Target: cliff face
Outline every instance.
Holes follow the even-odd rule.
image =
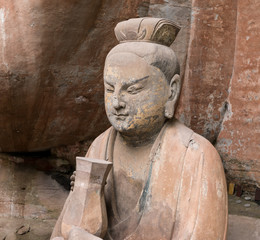
[[[104,110],[103,95],[103,66],[105,57],[110,49],[117,44],[113,30],[115,26],[119,21],[133,17],[147,16],[149,11],[150,3],[146,1],[138,0],[131,1],[127,0],[117,1],[100,0],[94,1],[87,0],[69,1],[45,0],[20,2],[22,1],[6,1],[0,0],[0,95],[0,124],[1,128],[0,143],[0,151],[6,152],[23,151],[35,151],[48,149],[55,146],[70,144],[83,139],[93,139],[109,126]],[[185,9],[185,3],[179,6],[179,23],[187,28],[190,13],[190,9]],[[176,18],[170,13],[165,15],[161,10],[162,15],[171,19]],[[185,45],[180,41],[182,45],[182,55],[186,54]],[[159,10],[153,9],[153,15],[158,15]],[[159,3],[160,6],[170,5],[166,3]],[[186,30],[183,30],[184,37],[187,38]],[[185,19],[180,15],[184,12]]]
[[[255,186],[260,186],[260,81],[259,65],[260,39],[260,17],[259,13],[260,1],[228,1],[224,0],[210,1],[202,1],[192,0],[192,18],[188,51],[183,90],[178,111],[179,118],[197,132],[210,140],[216,147],[222,157],[229,180],[241,185],[249,190],[253,190]]]
[[[23,1],[8,1],[0,0],[0,124],[1,128],[0,141],[0,152],[35,151],[47,149],[62,145],[68,145],[81,140],[91,140],[109,126],[104,112],[102,71],[106,54],[116,43],[113,30],[117,22],[128,18],[148,16],[169,18],[179,24],[182,28],[173,46],[180,60],[184,84],[180,101],[177,111],[177,117],[187,125],[213,142],[222,156],[228,176],[239,183],[257,185],[260,181],[259,165],[260,159],[260,115],[259,50],[260,52],[258,1],[222,0],[194,1],[188,0],[120,0],[95,0],[59,1],[55,0]]]
[[[235,46],[233,70],[231,79],[228,90],[229,94],[227,101],[228,106],[222,123],[221,130],[218,137],[216,146],[223,158],[225,163],[225,167],[228,171],[228,176],[236,182],[241,183],[245,186],[251,186],[256,185],[260,188],[260,43],[260,17],[259,13],[260,5],[260,1],[238,1],[237,8],[236,41]]]
[[[137,7],[141,1],[132,1],[127,8],[123,6],[126,1],[92,1],[88,0],[70,1],[45,0],[35,1],[1,1],[0,18],[1,29],[0,40],[0,56],[1,61],[0,70],[1,79],[0,120],[1,129],[0,144],[2,151],[34,151],[93,137],[108,126],[104,113],[103,104],[102,70],[105,57],[108,51],[115,43],[113,29],[116,23],[123,18],[128,18],[136,15]]]

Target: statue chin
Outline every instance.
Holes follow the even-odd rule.
[[[133,131],[133,128],[131,128],[129,123],[125,121],[121,120],[120,121],[112,120],[109,119],[109,120],[111,124],[115,129],[116,130],[121,133],[125,133]]]
[[[139,118],[136,122],[133,117],[127,116],[124,118],[119,118],[112,116],[108,115],[108,118],[111,124],[114,128],[117,131],[123,136],[124,136],[130,139],[128,140],[134,140],[136,139],[142,141],[148,140],[152,138],[158,134],[163,126],[165,122],[165,118],[163,117],[159,118],[157,114],[154,118],[153,116],[153,118],[158,120],[153,122],[146,119],[143,119]]]

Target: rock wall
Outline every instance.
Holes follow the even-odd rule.
[[[256,185],[260,188],[260,16],[259,12],[260,6],[260,1],[248,0],[250,1],[238,1],[237,6],[237,20],[235,49],[233,71],[228,91],[229,95],[227,101],[227,110],[224,116],[220,133],[218,137],[216,146],[223,157],[229,178],[235,182],[251,189]]]
[[[71,173],[70,164],[66,161],[59,159],[55,159],[48,156],[43,157],[38,155],[17,156],[13,156],[5,154],[0,154],[0,240],[4,239],[5,236],[14,234],[18,228],[29,224],[30,234],[28,234],[31,238],[26,237],[28,236],[13,238],[5,238],[8,239],[37,239],[41,240],[45,239],[49,239],[52,229],[61,211],[68,194],[69,181],[69,177]],[[67,183],[67,190],[59,183]]]
[[[178,110],[178,117],[193,129],[211,141],[216,147],[222,157],[229,181],[242,185],[243,189],[254,191],[255,187],[260,185],[260,81],[259,65],[260,39],[260,17],[259,13],[260,1],[224,0],[204,1],[192,0],[192,17],[187,62],[185,72],[184,85]]]
[[[103,0],[93,1],[89,0],[69,1],[48,0],[30,1],[8,1],[0,0],[0,79],[1,83],[0,90],[0,124],[1,128],[0,145],[2,151],[36,151],[89,138],[93,138],[109,125],[104,115],[102,73],[104,59],[108,51],[116,42],[113,32],[114,25],[122,19],[137,16],[137,8],[143,2],[139,0],[131,1]]]
[[[62,145],[66,145],[86,139],[93,139],[110,125],[105,116],[103,100],[103,85],[102,74],[105,57],[110,49],[117,43],[113,30],[115,26],[119,21],[133,17],[147,16],[150,10],[153,16],[161,15],[174,20],[182,26],[186,26],[181,30],[184,37],[180,37],[178,50],[184,63],[188,39],[187,28],[189,21],[190,9],[186,7],[189,1],[173,1],[179,4],[177,16],[173,14],[176,10],[169,11],[174,5],[163,1],[127,0],[99,0],[93,1],[89,0],[69,1],[48,0],[30,1],[8,1],[0,0],[0,96],[0,124],[1,128],[0,141],[0,151],[5,152],[39,151]]]
[[[117,22],[128,18],[148,16],[169,18],[179,24],[182,28],[173,46],[180,60],[184,84],[176,116],[187,125],[210,140],[220,152],[229,178],[237,183],[252,186],[259,185],[260,138],[259,81],[259,0],[210,0],[206,1],[192,0],[95,0],[61,1],[56,0],[22,1],[0,1],[0,123],[1,128],[0,141],[0,151],[10,152],[19,151],[35,151],[47,149],[62,145],[67,145],[84,140],[91,140],[109,126],[104,111],[102,73],[105,57],[109,50],[116,44],[113,29]]]

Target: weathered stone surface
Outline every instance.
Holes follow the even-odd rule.
[[[1,83],[0,90],[1,97],[0,102],[0,124],[1,128],[0,143],[0,151],[31,151],[47,149],[51,147],[70,144],[85,139],[93,139],[109,125],[104,116],[102,70],[105,56],[108,51],[116,42],[113,31],[115,24],[121,20],[133,17],[152,15],[156,16],[161,15],[177,21],[181,26],[188,26],[187,21],[189,13],[185,5],[182,9],[185,14],[185,18],[173,15],[174,11],[167,10],[167,6],[173,7],[171,3],[161,1],[129,0],[114,1],[102,0],[93,1],[87,0],[73,1],[61,3],[57,1],[42,1],[11,2],[1,0],[0,17],[1,32],[0,37],[0,79]],[[183,63],[186,55],[185,45],[188,34],[183,30],[184,37],[179,40],[178,47]],[[177,10],[182,13],[180,5]]]
[[[178,117],[195,131],[201,134],[212,142],[216,140],[219,131],[226,107],[225,102],[228,95],[228,89],[233,67],[233,60],[235,46],[236,12],[236,1],[232,1],[228,2],[224,0],[210,1],[204,1],[192,0],[192,17],[190,37],[183,89],[178,110]]]
[[[233,215],[229,215],[228,237],[227,239],[230,240],[244,240],[242,239],[258,240],[260,237],[260,219],[258,218],[254,218],[242,216]]]
[[[236,42],[233,71],[232,78],[229,87],[228,108],[225,114],[220,133],[216,145],[224,160],[228,175],[234,182],[244,185],[244,187],[257,185],[260,186],[260,80],[260,59],[259,55],[260,51],[260,17],[259,13],[260,5],[259,1],[249,0],[251,1],[238,1],[237,11],[238,15],[237,19]]]
[[[178,23],[182,28],[173,46],[180,60],[184,83],[177,115],[184,123],[207,138],[217,146],[225,162],[225,166],[228,171],[228,176],[237,182],[245,184],[259,185],[259,144],[255,142],[259,137],[259,82],[259,59],[256,55],[259,51],[259,17],[256,12],[260,5],[257,1],[215,0],[206,1],[190,0],[178,0],[166,1],[160,0],[82,1],[61,2],[46,0],[21,2],[0,0],[0,124],[1,128],[0,141],[0,151],[32,151],[51,148],[55,146],[66,145],[85,139],[89,140],[93,139],[108,126],[108,122],[104,116],[102,70],[105,57],[109,49],[117,43],[112,30],[116,23],[123,19],[141,16],[165,17]],[[190,35],[189,36],[190,18],[192,18]],[[186,63],[187,45],[189,49]]]
[[[2,239],[4,240],[17,240],[16,234],[14,233],[8,233],[5,237],[5,238]]]
[[[178,0],[168,1],[154,0],[150,0],[148,15],[155,17],[166,18],[173,21],[181,27],[181,29],[177,37],[172,46],[173,49],[178,57],[180,63],[181,69],[181,76],[185,73],[185,66],[187,55],[187,51],[189,40],[190,29],[191,7],[191,0]]]
[[[49,219],[44,220],[40,219],[28,219],[12,217],[13,218],[7,217],[1,217],[0,220],[0,239],[3,240],[5,236],[6,237],[8,237],[4,240],[36,240],[46,240],[50,239],[51,232],[55,222],[54,220],[49,218]],[[17,228],[24,224],[28,224],[31,228],[29,232],[23,235],[19,235],[15,233]]]
[[[94,1],[86,0],[61,2],[56,0],[26,1],[1,1],[0,16],[0,82],[0,124],[1,128],[0,143],[1,151],[32,151],[49,148],[55,146],[72,143],[78,140],[93,138],[107,127],[107,121],[104,117],[102,71],[104,59],[107,52],[116,42],[113,32],[113,28],[120,19],[138,16],[137,10],[140,4],[147,1],[138,0],[132,1],[125,0],[119,1]]]
[[[50,176],[29,166],[24,163],[14,163],[5,158],[0,157],[0,218],[5,217],[9,217],[13,218],[15,217],[29,219],[53,219],[57,218],[68,192]]]
[[[29,225],[23,225],[19,227],[16,232],[18,235],[23,235],[31,231],[29,230],[31,229]]]
[[[260,109],[259,94],[260,90],[259,79],[259,54],[260,48],[259,41],[259,2],[253,1],[228,1],[223,0],[211,1],[204,1],[192,0],[192,17],[187,61],[185,71],[184,84],[177,115],[181,121],[185,123],[197,132],[201,134],[214,143],[222,156],[229,179],[236,183],[242,185],[243,189],[254,191],[256,185],[260,185],[260,147],[259,143],[260,135]]]
[[[107,218],[105,202],[104,195],[104,187],[108,174],[112,167],[112,163],[104,160],[96,159],[92,159],[81,157],[77,157],[77,164],[76,175],[77,175],[73,191],[70,194],[70,201],[67,206],[65,210],[63,218],[61,220],[61,231],[64,238],[70,238],[71,233],[75,227],[81,228],[86,230],[90,233],[96,236],[104,237],[107,227]],[[74,239],[73,237],[70,239]]]
[[[92,142],[93,141],[82,141],[80,142],[76,142],[75,144],[69,145],[65,145],[54,148],[51,149],[51,153],[57,157],[69,160],[72,165],[75,166],[75,161],[77,156],[84,156]]]

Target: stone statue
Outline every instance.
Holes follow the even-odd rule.
[[[181,88],[181,80],[179,74],[179,65],[175,53],[169,47],[174,40],[179,30],[173,23],[165,19],[149,18],[137,18],[119,23],[115,29],[116,36],[120,43],[111,50],[106,59],[104,71],[105,99],[105,105],[107,116],[113,126],[95,139],[86,155],[88,159],[101,159],[114,163],[104,187],[104,192],[107,214],[100,224],[107,223],[106,229],[101,233],[91,232],[88,227],[75,226],[68,237],[62,236],[61,229],[64,213],[70,204],[74,203],[70,200],[75,190],[71,192],[53,232],[51,239],[105,239],[112,240],[135,239],[154,240],[187,239],[200,240],[204,239],[221,240],[226,239],[227,223],[227,198],[225,177],[220,157],[214,147],[205,139],[192,131],[174,118],[174,112]],[[100,197],[96,204],[102,202]]]

